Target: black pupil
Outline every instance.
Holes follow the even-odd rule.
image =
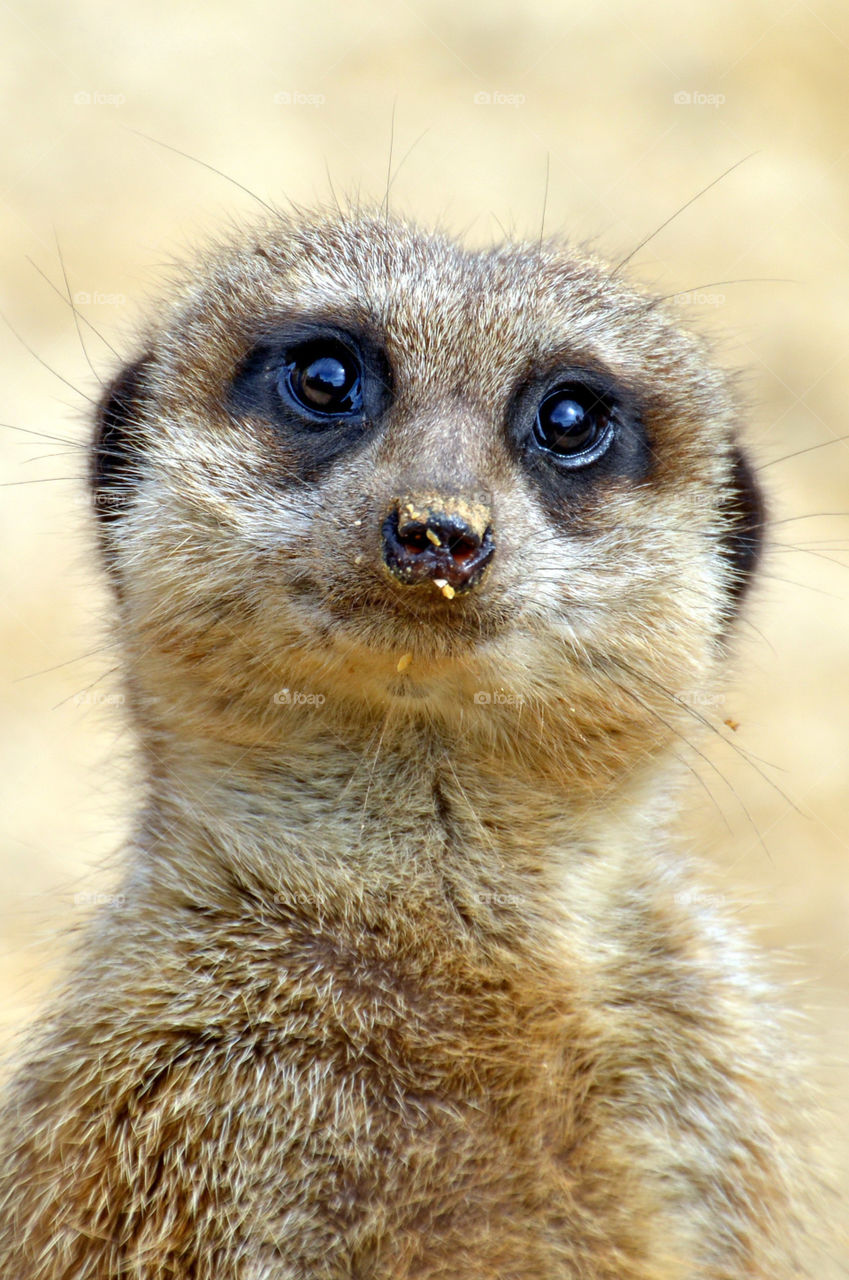
[[[591,403],[586,398],[578,399],[574,392],[558,391],[548,396],[541,404],[538,413],[538,430],[541,441],[546,448],[559,453],[574,453],[583,450],[595,440],[604,424],[603,406],[599,402]]]
[[[359,371],[355,361],[345,352],[326,352],[316,353],[312,351],[296,355],[286,367],[287,382],[292,395],[306,408],[322,414],[342,414],[356,412],[360,407]]]

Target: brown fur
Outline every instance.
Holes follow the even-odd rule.
[[[119,902],[94,920],[69,981],[33,1037],[8,1102],[0,1170],[0,1272],[5,1280],[303,1280],[311,1278],[506,1280],[779,1280],[824,1274],[803,1261],[810,1224],[795,1071],[771,997],[741,945],[695,888],[663,836],[687,739],[699,728],[687,700],[716,686],[725,653],[735,573],[720,551],[734,517],[735,407],[726,379],[660,306],[592,259],[554,242],[472,253],[392,219],[320,216],[271,222],[212,253],[185,280],[142,346],[144,364],[120,394],[137,450],[101,539],[116,589],[128,698],[145,761],[146,792]],[[313,479],[292,482],[298,459],[269,423],[228,409],[226,389],[253,342],[277,322],[304,314],[376,329],[386,346],[395,392],[386,427]],[[574,365],[608,370],[641,403],[651,449],[651,474],[636,480],[608,477],[561,503],[532,486],[502,437],[505,405],[533,371]],[[449,603],[430,587],[392,581],[380,560],[377,530],[390,503],[448,491],[491,512],[498,548],[481,586]]]

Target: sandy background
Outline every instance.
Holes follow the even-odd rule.
[[[775,549],[741,649],[739,680],[717,718],[740,722],[708,742],[682,825],[688,843],[705,853],[717,894],[732,894],[761,942],[788,963],[794,1002],[811,1017],[841,1135],[849,1129],[847,776],[849,772],[849,452],[836,438],[848,433],[846,325],[849,278],[849,11],[843,3],[715,0],[710,6],[526,1],[519,5],[418,0],[184,6],[18,3],[2,9],[3,91],[0,221],[3,313],[35,354],[0,325],[0,420],[57,440],[0,430],[2,457],[2,720],[0,724],[0,1034],[4,1043],[37,1007],[56,969],[66,935],[111,883],[110,861],[123,830],[125,738],[101,628],[107,603],[93,560],[78,443],[85,437],[88,395],[117,361],[85,326],[85,356],[66,302],[57,242],[81,314],[120,352],[128,352],[139,306],[156,291],[163,265],[227,219],[254,210],[252,199],[222,177],[137,135],[139,130],[205,161],[268,200],[329,200],[331,188],[383,197],[394,114],[392,203],[486,242],[507,226],[535,236],[544,222],[620,258],[729,166],[750,157],[646,244],[632,264],[636,275],[680,297],[681,317],[717,335],[723,360],[746,369],[750,433],[773,494]]]

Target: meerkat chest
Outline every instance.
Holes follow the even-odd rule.
[[[255,1276],[273,1279],[306,1274],[390,1276],[509,1274],[519,1277],[557,1274],[546,1259],[547,1241],[562,1239],[566,1222],[582,1218],[572,1190],[583,1162],[593,1125],[586,1102],[587,1042],[565,983],[549,982],[547,990],[514,965],[434,945],[436,938],[390,937],[375,929],[352,934],[326,928],[288,940],[277,952],[236,952],[252,977],[241,1004],[243,1030],[230,1052],[240,1150],[253,1152],[253,1165],[233,1194],[249,1195],[262,1264]],[[427,1271],[438,1254],[451,1271]],[[489,1227],[496,1217],[505,1228],[494,1237]],[[232,993],[240,984],[234,973],[225,985]]]

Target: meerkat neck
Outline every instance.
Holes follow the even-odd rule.
[[[237,882],[271,902],[349,911],[353,903],[376,904],[444,892],[468,904],[525,905],[530,912],[554,911],[573,874],[589,860],[603,860],[612,874],[623,856],[654,838],[665,816],[655,768],[600,797],[572,792],[568,776],[535,774],[518,759],[507,760],[434,732],[432,727],[407,725],[403,732],[375,732],[367,753],[335,734],[311,734],[308,751],[300,735],[284,750],[191,749],[185,742],[158,749],[150,802],[138,843],[144,867],[161,895],[163,882],[180,887],[176,892],[215,902]]]

